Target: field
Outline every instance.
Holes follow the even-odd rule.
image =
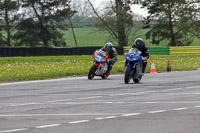
[[[104,32],[100,32],[95,28],[74,28],[77,39],[78,45],[79,47],[86,46],[103,46],[106,42],[110,41],[113,42],[113,43],[116,47],[117,45],[116,41],[112,40],[108,33]],[[147,29],[142,29],[134,33],[130,39],[131,44],[128,45],[132,45],[137,37],[142,37],[145,41],[147,45],[148,46],[152,46],[151,40],[146,40],[145,37],[145,33],[149,30]],[[71,30],[70,28],[68,31],[62,32],[65,34],[64,37],[67,42],[67,46],[74,47],[75,47],[75,45]],[[200,39],[197,38],[196,37],[191,45],[192,46],[200,45]],[[169,40],[168,40],[161,42],[162,43],[158,46],[167,46]]]
[[[0,82],[16,81],[25,80],[29,80],[46,79],[70,76],[79,75],[84,75],[86,76],[89,70],[92,65],[92,56],[87,56],[83,55],[85,56],[60,56],[38,57],[1,57],[0,60]],[[200,56],[194,55],[181,55],[177,56],[167,55],[151,55],[149,60],[149,64],[146,70],[148,72],[150,71],[151,67],[151,60],[155,60],[155,66],[157,71],[160,72],[166,71],[168,60],[170,60],[171,64],[172,71],[178,71],[199,70],[200,68]],[[119,56],[117,62],[114,66],[112,71],[111,74],[121,73],[121,75],[124,71],[124,56]]]

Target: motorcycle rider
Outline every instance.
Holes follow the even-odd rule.
[[[116,63],[118,54],[116,49],[114,48],[112,43],[111,42],[107,42],[104,47],[103,47],[100,49],[108,53],[110,59],[107,59],[108,67],[107,74],[110,74],[111,69],[112,71],[112,66]]]
[[[138,38],[135,40],[135,44],[131,46],[133,47],[131,48],[136,48],[140,50],[142,53],[143,61],[142,59],[143,66],[142,73],[146,72],[145,71],[145,69],[147,65],[147,59],[148,59],[150,55],[149,54],[149,50],[147,46],[146,47],[144,40],[142,38]],[[125,66],[127,65],[126,63]]]

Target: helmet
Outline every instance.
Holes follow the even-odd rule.
[[[140,49],[141,48],[144,46],[144,42],[142,38],[137,38],[135,41],[135,46]]]
[[[111,42],[107,42],[104,47],[105,50],[109,52],[110,51],[111,51],[113,46]]]

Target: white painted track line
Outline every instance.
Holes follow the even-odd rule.
[[[118,117],[116,116],[110,116],[105,118],[109,119],[112,119]]]
[[[127,114],[121,115],[126,117],[130,116],[134,116],[141,115],[141,113],[131,113]]]
[[[25,131],[29,129],[27,128],[23,128],[19,129],[14,129],[10,130],[0,131],[0,133],[9,133],[14,132]]]
[[[38,126],[34,127],[40,129],[45,128],[54,127],[62,125],[60,124],[49,124],[51,125],[46,125]]]
[[[95,118],[95,120],[99,120],[110,119],[117,118],[117,116],[109,116],[107,117],[103,117]]]
[[[75,113],[73,114],[0,114],[0,117],[33,117],[48,116],[98,116],[113,115],[120,115],[125,113]]]
[[[0,133],[9,133],[23,131],[30,130],[27,128],[21,128],[19,129],[12,129],[8,130],[0,131]],[[52,124],[48,125],[44,125],[34,127],[37,129],[49,128],[52,127],[57,127],[61,125],[62,124]],[[4,117],[5,116],[5,117],[10,116],[16,117],[17,116],[42,116],[42,115],[44,116],[45,114],[34,114],[36,115],[32,114],[28,114],[26,115],[0,115],[0,117]],[[124,115],[120,115],[125,117],[134,116],[140,115],[143,113],[129,113],[125,114],[121,113],[114,113],[115,114],[122,114]],[[106,116],[108,117],[103,117],[95,118],[95,120],[100,120],[111,119],[119,117],[117,116]],[[79,120],[77,121],[73,121],[67,123],[69,124],[76,124],[81,123],[88,122],[91,120]],[[166,112],[166,110],[158,110],[154,111],[150,111],[147,113],[152,114]],[[171,110],[178,111],[189,109],[189,107],[184,107],[180,108],[175,108]],[[76,115],[77,117],[77,114],[46,114],[47,115],[57,116],[60,115]],[[94,114],[93,115],[105,115],[106,113],[96,113]],[[200,108],[200,105],[196,105],[198,106],[193,106],[196,108]],[[86,114],[79,114],[80,115],[86,115]],[[108,113],[106,114],[112,114],[112,113]],[[88,115],[92,115],[91,114],[87,114]]]
[[[68,80],[81,79],[87,79],[87,76],[83,76],[79,77],[72,77],[57,79],[43,80],[26,81],[15,82],[9,83],[0,83],[0,86],[13,85],[23,84],[38,83],[51,82],[64,81]],[[109,77],[124,76],[122,75],[110,75]]]
[[[81,121],[77,121],[67,122],[70,124],[75,124],[80,123],[89,122],[89,120],[79,120]]]
[[[166,110],[159,110],[155,111],[151,111],[147,113],[151,113],[149,114],[159,113],[166,112]]]
[[[194,88],[200,88],[200,86],[193,86],[189,87],[186,87],[191,89]]]
[[[185,107],[181,108],[175,108],[171,110],[178,111],[189,109],[188,107]]]

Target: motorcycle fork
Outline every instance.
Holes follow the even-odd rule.
[[[98,66],[97,67],[96,71],[97,70],[98,70],[100,65],[99,64],[98,62],[94,62],[94,65]]]
[[[127,64],[127,67],[131,67],[131,75],[132,77],[135,71],[135,65],[137,64],[134,63],[130,65],[130,60]]]

